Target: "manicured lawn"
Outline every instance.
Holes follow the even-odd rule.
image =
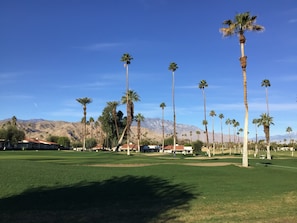
[[[124,153],[57,151],[0,151],[0,222],[47,222],[98,222],[125,223],[136,222],[140,223],[159,222],[185,223],[208,222],[297,222],[297,158],[290,157],[290,153],[274,153],[274,160],[249,159],[250,168],[243,168],[235,164],[241,164],[240,157],[219,156],[212,158],[202,158],[166,155],[135,154],[128,156]],[[226,164],[219,167],[220,162]]]

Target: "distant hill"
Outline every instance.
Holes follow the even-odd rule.
[[[28,120],[17,120],[18,127],[24,130],[27,138],[33,138],[46,139],[49,135],[64,136],[69,137],[72,141],[81,139],[82,135],[82,124],[79,122],[53,121],[46,120],[40,119],[32,119]],[[162,119],[156,118],[145,118],[141,125],[142,129],[141,132],[146,138],[161,141],[162,137]],[[198,139],[203,141],[207,141],[203,130],[193,125],[189,125],[177,123],[176,127],[177,135],[178,139],[183,140],[190,140],[194,141]],[[165,138],[173,134],[173,121],[164,120],[164,126]],[[289,140],[288,135],[276,135],[271,137],[271,141],[282,141],[285,139]],[[89,137],[92,135],[94,137],[99,138],[100,129],[94,129],[92,130],[88,129]],[[137,131],[137,123],[133,121],[132,126],[132,138],[136,139]],[[221,140],[221,134],[217,132],[215,135],[215,141],[220,142]],[[1,126],[11,119],[6,119],[4,120],[0,120],[0,126]],[[210,128],[209,131],[209,141],[212,142],[212,133]],[[226,141],[229,135],[224,135],[224,141]],[[264,137],[260,135],[259,139],[264,139]],[[201,134],[196,134],[198,130]],[[250,140],[255,140],[254,138],[250,138]]]

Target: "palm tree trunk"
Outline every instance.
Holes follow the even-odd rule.
[[[130,153],[130,147],[129,143],[130,145],[129,139],[130,141],[130,122],[129,124],[130,118],[128,114],[129,112],[129,81],[128,68],[128,64],[126,64],[126,95],[127,103],[126,101],[127,107],[127,121],[126,125],[127,125],[126,131],[127,137],[127,154],[129,157]]]
[[[245,38],[243,34],[244,33],[240,33],[240,40],[241,54],[240,61],[242,69],[243,78],[244,100],[245,111],[244,128],[243,150],[242,165],[244,167],[248,167],[249,163],[248,165],[248,109],[247,90],[247,79],[246,72],[247,60],[247,56],[245,56],[244,51]]]
[[[174,157],[176,154],[176,121],[175,106],[174,88],[174,72],[172,72],[172,78],[173,76],[172,83],[172,92],[173,108],[173,120],[174,124],[173,128],[174,126],[173,133],[173,147]]]
[[[203,88],[202,94],[203,92],[204,106],[204,114],[205,128],[206,140],[207,144],[207,148],[208,156],[211,157],[211,155],[209,147],[209,142],[208,131],[206,117],[206,99],[204,90]]]
[[[164,152],[164,142],[165,144],[164,139],[164,131],[165,133],[164,124],[164,107],[162,110],[162,152]]]
[[[84,106],[83,110],[84,108],[84,126],[83,141],[83,150],[87,149],[86,148],[86,106]]]
[[[268,90],[266,86],[266,99],[267,113],[268,117],[269,115],[269,110],[268,97]]]

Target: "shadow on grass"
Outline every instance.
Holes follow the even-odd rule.
[[[190,200],[195,198],[195,195],[190,192],[191,188],[184,185],[175,185],[166,180],[155,177],[144,177],[127,176],[123,177],[117,177],[101,182],[82,182],[76,185],[66,186],[62,188],[51,188],[43,187],[31,189],[26,191],[22,194],[6,198],[0,200],[0,222],[20,222],[24,223],[31,222],[45,223],[50,222],[94,222],[115,223],[136,222],[140,223],[153,222],[174,222],[175,214],[187,207]]]

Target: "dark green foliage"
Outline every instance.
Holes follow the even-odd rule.
[[[98,144],[97,143],[96,139],[92,138],[88,138],[87,140],[86,138],[86,148],[89,149],[94,147]]]
[[[101,127],[103,131],[105,134],[105,147],[112,148],[112,147],[117,145],[118,140],[117,136],[115,123],[114,120],[112,113],[113,108],[111,106],[107,105],[104,109],[101,116],[98,118],[101,124]],[[120,136],[125,126],[124,120],[123,117],[123,113],[120,111],[118,111],[117,114],[117,123],[119,130]]]
[[[62,146],[66,148],[69,148],[70,146],[70,139],[67,137],[59,137],[57,143]]]
[[[173,137],[169,137],[164,139],[164,144],[167,145],[173,145]]]
[[[17,144],[17,142],[23,140],[25,137],[25,132],[21,130],[18,130],[16,126],[10,125],[9,125],[5,127],[0,129],[0,139],[4,139],[8,146],[13,146]]]
[[[199,140],[196,141],[192,143],[193,149],[193,153],[196,154],[200,154],[201,153],[201,149],[203,145],[203,142]]]
[[[49,138],[48,136],[46,140],[50,142],[53,142],[58,143],[59,137],[60,136],[54,136],[50,135]]]
[[[52,135],[46,138],[48,139],[45,140],[52,142],[58,143],[61,146],[66,147],[64,148],[69,148],[70,146],[70,139],[68,137],[62,136],[52,136]]]

